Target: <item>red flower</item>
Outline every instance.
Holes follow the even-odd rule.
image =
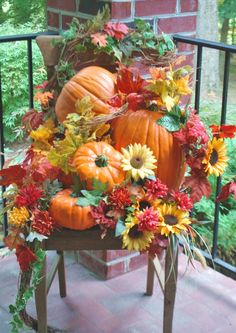
[[[138,230],[143,231],[154,231],[156,228],[158,224],[159,220],[159,216],[158,211],[156,211],[152,208],[154,207],[149,207],[139,213],[137,217],[139,222],[138,226]]]
[[[109,22],[104,25],[104,29],[103,29],[109,36],[113,37],[118,40],[122,40],[125,36],[126,35],[128,34],[129,30],[128,26],[122,23],[117,22],[115,23]]]
[[[223,201],[228,199],[231,193],[232,194],[234,195],[234,199],[236,199],[236,182],[233,180],[231,181],[222,187],[221,193],[217,196],[216,201],[217,202]]]
[[[92,207],[92,209],[91,214],[94,219],[96,223],[104,227],[105,228],[110,228],[114,229],[116,225],[116,220],[106,215],[108,213],[111,211],[111,206],[106,204],[102,199],[97,207]]]
[[[190,197],[186,193],[177,191],[171,193],[171,195],[177,205],[178,208],[185,211],[190,211],[192,209],[193,205],[193,203]]]
[[[29,184],[29,185],[20,189],[19,193],[16,197],[15,202],[16,206],[20,207],[25,206],[31,206],[35,205],[40,198],[42,193],[43,192],[39,189],[33,184]]]
[[[130,194],[127,188],[123,187],[122,188],[118,188],[112,191],[112,192],[109,196],[108,201],[113,205],[119,210],[122,210],[126,208],[124,207],[131,205],[132,202],[130,198]]]
[[[48,211],[43,211],[36,209],[35,209],[32,214],[33,216],[33,221],[31,225],[32,230],[36,231],[36,232],[45,236],[50,236],[55,227],[55,224],[51,216],[50,216]]]
[[[167,196],[168,189],[166,185],[164,184],[157,178],[156,180],[146,180],[145,184],[144,185],[146,192],[146,194],[149,200],[154,200],[158,198],[163,198],[166,194]]]
[[[24,245],[17,245],[16,250],[17,261],[19,262],[20,267],[23,273],[29,269],[31,263],[36,261],[37,259],[36,255],[26,246]]]
[[[196,145],[206,145],[209,140],[209,138],[206,132],[205,126],[204,125],[198,116],[193,111],[190,115],[185,127],[180,130],[180,131],[176,132],[173,134],[178,140],[181,144],[181,145],[189,147]]]

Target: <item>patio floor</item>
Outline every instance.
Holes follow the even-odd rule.
[[[69,333],[162,333],[163,296],[156,280],[154,295],[152,297],[144,296],[146,281],[146,267],[107,281],[102,281],[82,266],[76,263],[73,254],[66,254],[67,298],[61,299],[58,292],[58,282],[56,278],[51,288],[48,298],[48,305],[49,323],[59,328],[67,329]],[[197,269],[188,268],[186,273],[186,257],[181,253],[179,267],[179,276],[173,329],[173,333],[236,333],[236,282],[209,268],[204,271],[197,262]],[[8,305],[13,302],[15,297],[18,272],[18,267],[14,255],[0,260],[0,279],[1,283],[0,294],[0,333],[6,333],[11,332],[7,321],[11,318],[8,313]],[[35,314],[33,301],[29,305],[29,313]],[[23,333],[31,332],[24,328]]]

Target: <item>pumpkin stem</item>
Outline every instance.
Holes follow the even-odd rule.
[[[108,159],[105,155],[101,154],[102,155],[98,155],[95,160],[95,164],[99,167],[106,167],[108,164]]]

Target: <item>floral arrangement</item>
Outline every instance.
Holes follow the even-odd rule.
[[[5,194],[6,206],[3,211],[8,213],[9,233],[4,242],[10,250],[14,250],[21,270],[25,288],[21,288],[15,304],[10,306],[10,310],[13,315],[12,332],[17,332],[21,327],[22,314],[35,286],[38,282],[38,276],[44,254],[39,244],[55,230],[64,227],[81,230],[98,225],[101,229],[101,237],[106,237],[107,229],[114,229],[114,236],[122,238],[123,248],[130,250],[147,251],[154,256],[159,254],[174,239],[180,239],[192,259],[191,245],[197,234],[193,227],[197,222],[191,216],[190,212],[195,202],[199,201],[203,195],[209,196],[211,191],[208,175],[220,176],[227,166],[226,148],[224,138],[234,137],[236,126],[228,125],[206,127],[192,108],[188,104],[183,106],[182,98],[191,94],[190,88],[192,69],[188,66],[180,67],[180,59],[164,67],[149,67],[150,79],[143,79],[137,67],[128,67],[120,63],[115,76],[104,68],[91,66],[81,70],[65,84],[59,96],[55,88],[49,91],[50,84],[46,82],[36,88],[35,100],[39,102],[40,108],[29,110],[22,119],[30,144],[25,154],[17,159],[17,163],[12,160],[9,166],[0,171],[0,185],[7,186]],[[118,23],[105,23],[102,32],[90,33],[82,46],[87,48],[90,42],[100,48],[110,47],[112,38],[117,40],[116,48],[128,33],[128,28]],[[236,198],[236,183],[233,179],[223,190],[217,200],[226,199],[232,192]],[[32,271],[33,277],[30,283]]]

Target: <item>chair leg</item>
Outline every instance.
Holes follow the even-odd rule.
[[[47,296],[46,275],[46,255],[43,261],[43,265],[42,268],[40,272],[40,281],[35,291],[35,299],[37,315],[38,323],[38,333],[47,333]]]
[[[172,240],[170,240],[170,243],[166,251],[165,270],[165,276],[164,299],[164,308],[163,329],[163,333],[172,333],[172,326],[173,322],[174,308],[176,292],[177,281],[178,267],[178,242],[172,243]]]
[[[58,266],[58,272],[59,284],[60,296],[63,297],[61,298],[66,297],[66,287],[65,270],[64,259],[64,255],[63,251],[57,251],[58,255],[60,256],[60,260]]]
[[[148,256],[148,265],[147,276],[146,293],[147,296],[152,296],[153,292],[154,282],[154,275],[155,273],[153,261],[151,257],[152,256]]]

